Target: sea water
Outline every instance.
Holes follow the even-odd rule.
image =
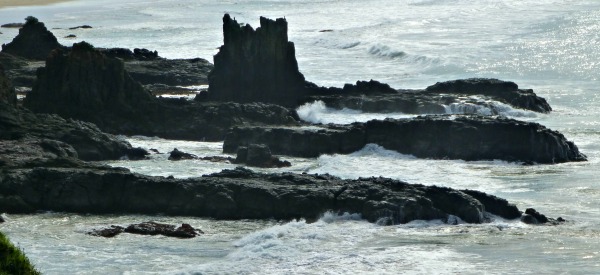
[[[222,42],[221,18],[228,12],[240,22],[257,27],[260,15],[272,18],[285,17],[289,24],[289,39],[294,42],[300,70],[308,80],[324,86],[340,86],[360,80],[379,80],[397,88],[424,88],[439,81],[473,77],[491,77],[513,81],[547,99],[554,111],[549,114],[537,114],[492,102],[501,115],[542,124],[563,134],[578,145],[590,161],[552,165],[524,165],[499,161],[426,160],[386,150],[372,143],[349,155],[325,155],[312,159],[282,157],[292,163],[293,167],[256,171],[326,173],[345,178],[383,176],[415,183],[484,191],[507,199],[522,209],[533,207],[549,216],[565,218],[569,222],[560,226],[532,226],[498,218],[491,223],[479,225],[447,225],[439,221],[416,221],[403,225],[383,227],[368,223],[353,213],[341,215],[326,213],[317,222],[248,220],[240,221],[219,221],[190,217],[122,216],[93,216],[64,213],[47,213],[36,215],[10,215],[0,228],[24,251],[44,274],[242,274],[275,273],[330,274],[348,273],[407,274],[455,273],[470,274],[547,274],[564,273],[591,274],[600,272],[600,144],[600,100],[598,90],[600,70],[600,2],[564,0],[473,0],[339,1],[318,0],[210,1],[78,0],[50,6],[0,9],[0,23],[21,22],[28,15],[37,16],[66,45],[83,40],[99,47],[149,48],[168,58],[204,58],[210,61]],[[159,150],[148,160],[107,162],[140,173],[159,176],[192,177],[235,167],[231,164],[194,160],[169,163],[167,153],[174,148],[201,156],[223,156],[220,143],[173,141],[144,137],[126,137],[133,145]],[[171,223],[189,223],[207,233],[192,240],[127,235],[106,239],[85,235],[89,230],[114,224],[125,225],[149,220]],[[320,123],[348,123],[388,117],[409,118],[411,114],[372,114],[348,109],[336,110],[325,107],[321,102],[313,102],[297,108],[302,120]],[[446,107],[448,114],[471,113],[488,114],[491,110],[460,104]],[[13,29],[1,29],[0,43],[8,43],[18,32]],[[93,29],[67,30],[82,24],[92,25]],[[76,39],[62,38],[75,33]]]

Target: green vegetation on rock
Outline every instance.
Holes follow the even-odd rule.
[[[7,274],[40,274],[33,266],[21,250],[13,245],[5,235],[0,231],[0,275]]]

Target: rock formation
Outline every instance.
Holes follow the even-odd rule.
[[[183,224],[177,228],[175,225],[164,224],[150,221],[151,222],[145,222],[138,224],[132,224],[126,227],[116,226],[112,226],[108,228],[93,230],[87,234],[91,235],[110,238],[124,232],[127,233],[142,235],[161,235],[169,237],[182,238],[193,238],[204,233],[201,230],[193,228],[190,224]]]
[[[16,105],[17,98],[14,89],[11,84],[5,73],[3,66],[0,63],[0,102],[3,102],[10,105]]]
[[[254,102],[261,102],[272,103],[285,106],[296,106],[302,98],[306,96],[304,76],[299,72],[295,54],[294,44],[288,40],[287,31],[287,20],[280,18],[274,21],[263,17],[260,18],[260,26],[255,31],[250,25],[241,25],[227,14],[223,17],[223,25],[224,43],[214,58],[215,67],[209,76],[209,99],[217,101],[231,101],[243,103]]]
[[[53,52],[46,61],[46,67],[39,69],[37,82],[25,100],[25,106],[38,112],[59,114],[65,117],[71,117],[79,119],[84,119],[92,117],[104,111],[107,115],[126,116],[142,116],[138,112],[142,110],[144,106],[152,102],[153,98],[140,84],[132,79],[124,69],[123,62],[117,59],[105,57],[86,42],[75,43],[69,52],[58,50]]]
[[[249,166],[255,167],[270,168],[276,168],[287,167],[292,166],[290,162],[281,160],[277,157],[272,155],[270,148],[266,145],[262,144],[250,144],[246,147],[247,146],[237,147],[237,154],[236,158],[233,163],[241,164],[245,164]]]
[[[59,48],[63,48],[63,46],[59,44],[55,36],[45,27],[44,23],[40,22],[34,17],[30,16],[26,18],[26,22],[20,30],[18,35],[10,43],[2,45],[2,52],[30,59],[39,60],[44,60],[52,50]]]
[[[399,120],[391,119],[380,121],[375,120],[364,123],[356,123],[345,126],[323,126],[315,128],[236,127],[227,135],[223,148],[225,153],[232,153],[240,146],[255,143],[267,144],[275,154],[305,157],[316,157],[321,154],[348,153],[357,151],[369,143],[374,143],[389,149],[423,158],[477,160],[491,160],[495,159],[533,163],[556,163],[587,160],[585,155],[581,154],[576,146],[561,134],[536,123],[525,122],[511,119],[479,116],[462,116],[451,119],[447,116],[423,116],[412,119]]]

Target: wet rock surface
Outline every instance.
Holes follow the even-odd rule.
[[[389,150],[394,150],[401,153],[414,155],[421,158],[476,160],[491,160],[495,159],[531,163],[555,163],[586,160],[586,156],[579,152],[578,148],[561,134],[538,124],[499,117],[473,116],[424,116],[411,119],[388,119],[381,121],[374,120],[364,123],[355,123],[345,126],[326,125],[312,128],[242,127],[234,127],[226,137],[223,148],[225,153],[233,153],[238,147],[253,143],[268,145],[275,154],[303,157],[316,157],[322,154],[349,153],[356,151],[370,143],[378,144]]]
[[[0,63],[0,102],[3,102],[10,105],[16,105],[17,99],[15,91],[13,87],[5,73],[4,68]]]
[[[122,214],[126,213],[180,215],[206,217],[221,219],[266,219],[270,218],[286,220],[297,218],[317,219],[325,211],[359,213],[367,220],[373,222],[384,221],[384,224],[396,224],[418,219],[448,219],[449,215],[455,216],[466,222],[479,223],[486,221],[486,207],[479,201],[466,193],[448,188],[407,184],[400,181],[383,178],[367,178],[355,180],[345,180],[325,175],[302,175],[289,173],[277,174],[262,174],[239,168],[197,178],[183,179],[144,176],[117,169],[71,168],[38,168],[32,169],[12,169],[0,171],[0,191],[4,196],[0,200],[1,211],[11,212],[20,209],[62,211],[79,213],[110,214]],[[512,204],[498,207],[515,208]],[[12,206],[16,202],[20,203],[19,208]],[[490,212],[498,215],[502,213]]]
[[[204,233],[199,229],[195,229],[190,225],[185,223],[178,227],[174,225],[164,224],[150,221],[137,224],[132,224],[126,227],[116,226],[114,225],[107,228],[94,230],[88,233],[89,235],[110,238],[114,237],[122,233],[128,233],[142,235],[161,235],[169,237],[182,238],[193,238]]]
[[[237,155],[234,163],[241,164],[245,164],[249,166],[267,168],[276,168],[287,167],[292,166],[290,162],[281,160],[277,157],[272,155],[270,148],[266,145],[262,144],[251,144],[246,147],[237,147]]]

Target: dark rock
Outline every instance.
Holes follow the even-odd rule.
[[[444,93],[466,95],[484,95],[519,108],[530,110],[543,113],[547,113],[552,110],[550,106],[544,98],[538,97],[531,89],[524,90],[518,88],[518,85],[513,82],[502,81],[497,79],[473,78],[443,82],[439,82],[426,88],[426,93]]]
[[[124,232],[128,233],[144,235],[163,235],[168,237],[187,238],[192,238],[198,235],[204,233],[200,230],[195,229],[188,224],[182,224],[182,226],[176,228],[174,225],[162,224],[154,222],[145,222],[143,223],[130,225],[126,228]]]
[[[5,220],[3,216],[1,214],[0,216],[0,224],[5,222]]]
[[[76,38],[77,36],[73,34],[70,34],[64,37],[65,38]]]
[[[169,237],[184,238],[193,238],[204,233],[200,229],[196,229],[188,224],[183,224],[179,227],[172,225],[153,222],[145,222],[138,224],[132,224],[124,228],[124,227],[112,225],[111,227],[107,228],[94,230],[88,233],[89,235],[110,238],[114,237],[124,232],[127,233],[143,235],[161,235]]]
[[[469,223],[485,222],[485,206],[473,197],[463,192],[443,187],[413,185],[400,181],[382,178],[366,178],[355,180],[345,180],[325,175],[302,175],[289,173],[277,174],[261,174],[240,168],[198,178],[182,179],[142,176],[122,169],[70,168],[39,168],[31,169],[0,169],[0,206],[5,206],[0,211],[12,212],[16,209],[6,197],[19,199],[22,206],[30,209],[99,214],[123,214],[127,213],[146,214],[158,214],[207,217],[219,219],[273,219],[317,218],[327,211],[357,213],[370,222],[385,220],[390,224],[404,223],[417,219],[436,219],[449,220],[449,214]],[[487,211],[499,215],[510,211],[503,210],[498,213]]]
[[[549,222],[549,219],[544,215],[536,211],[535,209],[531,208],[527,208],[525,212],[526,215],[529,215],[536,219],[539,223],[545,223]]]
[[[208,75],[214,66],[205,60],[197,58],[193,59],[169,59],[159,58],[143,59],[137,58],[125,62],[125,68],[135,80],[145,85],[152,84],[162,84],[170,86],[181,86],[204,85],[208,83]]]
[[[3,102],[7,104],[15,106],[17,101],[16,93],[5,73],[3,66],[0,63],[0,102]]]
[[[91,29],[92,27],[88,25],[80,25],[82,26],[73,27],[69,28],[69,30],[84,29]]]
[[[91,45],[85,42],[74,44],[70,52],[59,50],[53,52],[46,61],[46,67],[38,70],[38,80],[32,90],[27,96],[24,103],[27,107],[37,112],[60,114],[65,117],[83,118],[96,115],[105,111],[109,115],[139,116],[139,106],[144,106],[152,101],[153,97],[139,83],[135,81],[127,74],[121,61],[116,59],[108,58],[93,49]]]
[[[513,204],[510,204],[507,200],[494,196],[479,191],[473,190],[460,190],[463,192],[471,196],[476,199],[483,204],[485,211],[489,212],[494,213],[507,219],[515,219],[521,217],[521,213],[517,207]]]
[[[524,214],[521,218],[521,222],[528,224],[539,224],[540,222],[533,216],[528,214]]]
[[[269,147],[263,144],[251,144],[247,147],[243,146],[237,148],[237,156],[234,163],[244,163],[249,166],[267,168],[275,168],[288,167],[292,165],[287,161],[282,161],[278,158],[272,155]]]
[[[150,153],[146,150],[142,148],[138,147],[136,148],[132,148],[128,150],[127,151],[127,158],[131,160],[138,160],[147,159],[148,155],[150,155]]]
[[[496,159],[519,162],[556,163],[586,160],[586,156],[580,153],[577,147],[560,133],[550,130],[539,124],[498,117],[470,116],[462,116],[451,119],[447,116],[423,116],[412,119],[399,120],[391,119],[380,121],[375,120],[364,123],[356,123],[345,126],[325,126],[308,128],[244,127],[234,127],[226,137],[223,147],[224,153],[234,153],[238,147],[254,143],[268,145],[274,154],[304,157],[316,157],[322,154],[347,153],[357,151],[369,143],[375,143],[389,150],[393,150],[405,154],[411,154],[421,158],[477,160],[491,160]]]
[[[93,230],[90,232],[88,232],[89,235],[101,237],[110,238],[114,237],[124,232],[125,228],[124,227],[112,225],[111,227],[102,229]]]
[[[294,44],[288,41],[287,30],[287,20],[280,18],[274,21],[263,17],[260,18],[260,26],[255,31],[250,25],[241,25],[227,14],[223,17],[223,25],[224,43],[214,57],[215,68],[209,75],[209,99],[217,101],[231,101],[243,103],[254,102],[264,102],[287,106],[296,106],[306,94],[304,76],[299,72],[295,54]]]
[[[196,155],[184,152],[181,151],[176,148],[174,148],[174,150],[170,152],[170,154],[168,160],[177,161],[181,160],[198,159],[198,155],[197,157]]]
[[[124,156],[132,155],[129,158],[133,158],[140,153],[127,142],[112,135],[101,132],[94,124],[73,120],[66,120],[56,115],[40,114],[34,114],[25,109],[9,105],[0,102],[0,141],[6,149],[2,153],[1,158],[7,159],[11,153],[17,154],[17,158],[35,160],[39,155],[41,159],[54,158],[49,156],[78,158],[89,161],[119,159]],[[14,164],[19,167],[24,164]],[[30,164],[35,162],[25,161]]]
[[[0,27],[5,28],[22,28],[24,25],[24,23],[8,23],[0,25]]]
[[[59,48],[63,48],[63,46],[59,44],[55,36],[45,27],[44,23],[40,22],[35,18],[30,16],[31,17],[26,18],[26,22],[20,30],[18,35],[9,43],[2,46],[2,52],[30,59],[39,60],[44,60],[52,50]]]

